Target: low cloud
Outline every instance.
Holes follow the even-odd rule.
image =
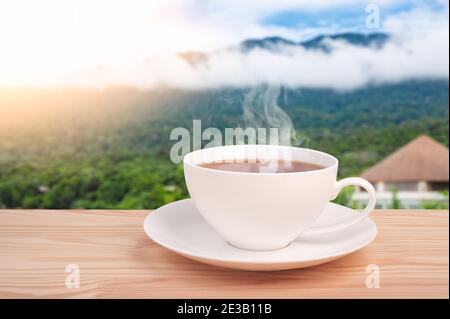
[[[88,87],[133,86],[144,88],[167,86],[185,89],[197,89],[256,85],[262,83],[276,83],[294,87],[327,88],[346,90],[357,88],[370,83],[385,83],[417,78],[449,78],[449,29],[448,0],[438,0],[446,9],[438,11],[419,6],[410,11],[383,18],[382,28],[377,31],[390,33],[392,39],[381,48],[356,46],[342,41],[331,41],[327,44],[333,49],[329,53],[290,46],[279,47],[277,52],[257,49],[244,53],[237,49],[221,49],[246,38],[279,35],[296,40],[300,39],[305,30],[262,24],[260,20],[271,13],[286,10],[320,10],[326,8],[357,5],[361,0],[317,1],[290,0],[276,1],[219,1],[209,2],[172,0],[163,5],[156,2],[136,1],[133,6],[125,5],[110,8],[99,25],[99,13],[105,10],[100,4],[95,11],[88,0],[76,8],[65,5],[60,8],[53,5],[58,1],[45,0],[58,15],[52,13],[45,19],[34,13],[24,17],[23,21],[33,21],[25,25],[19,23],[15,15],[21,12],[21,5],[16,5],[2,16],[0,32],[6,44],[0,60],[0,86],[75,86]],[[193,64],[173,52],[179,52],[181,47],[204,52],[209,57],[205,62]],[[391,5],[403,1],[397,0],[382,0],[379,4]],[[124,13],[128,15],[127,23],[118,24]],[[324,26],[330,32],[340,32],[340,28]],[[154,12],[150,19],[147,12]]]
[[[191,64],[176,55],[150,59],[126,69],[108,68],[92,77],[90,83],[79,83],[90,85],[130,85],[146,88],[164,85],[186,89],[199,89],[229,86],[248,86],[263,83],[279,83],[293,87],[326,88],[341,90],[353,89],[372,83],[388,83],[417,78],[430,78],[449,79],[449,29],[447,13],[438,15],[420,12],[412,12],[407,15],[386,21],[386,28],[392,35],[390,40],[381,48],[356,46],[342,41],[329,41],[328,45],[332,48],[330,54],[319,50],[308,50],[301,47],[284,46],[275,52],[259,49],[244,53],[237,49],[221,50],[209,54],[207,61]]]

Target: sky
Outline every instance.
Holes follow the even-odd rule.
[[[337,89],[353,89],[372,82],[394,82],[417,77],[448,78],[448,0],[379,0],[375,1],[353,0],[279,0],[273,1],[243,0],[118,0],[114,1],[98,0],[0,0],[0,87],[40,87],[79,86],[86,87],[131,86],[146,88],[164,85],[193,89],[209,87],[249,85],[271,81],[293,86],[310,87],[329,87]],[[382,50],[355,47],[341,43],[332,43],[335,49],[332,54],[287,49],[280,54],[257,51],[246,55],[233,51],[224,52],[220,49],[235,45],[242,40],[276,35],[297,41],[308,39],[320,34],[332,34],[349,31],[356,32],[386,32],[392,34],[394,40]],[[185,51],[215,52],[207,66],[195,67],[178,58],[176,54]],[[373,17],[374,9],[379,15],[379,24],[367,18]]]

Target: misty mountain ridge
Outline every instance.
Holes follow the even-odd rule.
[[[211,54],[215,54],[230,51],[238,51],[245,54],[257,50],[264,50],[276,54],[283,53],[284,48],[291,48],[300,47],[309,50],[319,50],[326,53],[333,52],[329,41],[341,41],[354,46],[366,47],[370,47],[378,49],[383,48],[386,43],[391,39],[390,35],[385,33],[355,33],[350,32],[327,35],[320,35],[308,40],[298,42],[278,36],[273,36],[256,39],[248,39],[241,42],[237,45],[207,53],[198,51],[189,51],[180,53],[177,55],[193,65],[199,63],[206,62]]]
[[[321,50],[326,52],[330,52],[331,48],[328,41],[342,41],[355,46],[372,47],[381,48],[386,44],[390,37],[388,34],[382,33],[371,33],[367,34],[359,33],[340,33],[342,34],[326,35],[319,35],[309,40],[297,42],[276,36],[272,37],[267,37],[260,39],[249,39],[240,43],[239,47],[242,52],[249,52],[255,49],[261,49],[268,50],[272,52],[278,52],[281,46],[295,46],[302,47],[306,49],[312,49]]]

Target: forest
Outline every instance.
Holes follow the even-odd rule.
[[[216,127],[220,129],[242,125],[242,103],[248,88],[228,88],[198,91],[184,91],[167,88],[144,90],[128,88],[112,88],[101,90],[61,89],[0,89],[0,208],[85,208],[108,209],[153,209],[172,201],[188,197],[181,165],[170,162],[169,153],[174,142],[169,139],[171,129],[178,127],[191,128],[193,119],[200,119],[205,127]],[[357,90],[340,92],[330,90],[283,88],[278,104],[291,118],[300,141],[300,146],[326,151],[340,158],[340,178],[358,174],[420,134],[427,134],[448,146],[449,122],[449,110],[448,81],[423,80],[384,85],[372,85]],[[339,200],[343,203],[348,201],[348,194],[343,194]]]

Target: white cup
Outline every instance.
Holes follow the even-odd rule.
[[[271,250],[286,247],[296,238],[301,235],[329,232],[348,227],[367,217],[375,207],[375,190],[369,182],[361,178],[353,177],[337,181],[338,159],[324,152],[301,148],[271,145],[230,145],[198,150],[184,156],[184,173],[189,192],[199,212],[211,227],[229,243],[235,247],[251,250]],[[329,201],[335,199],[342,189],[350,185],[362,187],[369,193],[369,203],[356,217],[324,227],[311,227],[321,214]],[[252,173],[220,170],[203,167],[200,165],[215,162],[255,161],[255,160],[275,163],[279,160],[304,162],[319,165],[321,169],[302,172],[277,173],[273,172]]]

